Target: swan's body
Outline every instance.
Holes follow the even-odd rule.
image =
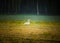
[[[27,25],[30,25],[30,19],[29,19],[23,24]]]

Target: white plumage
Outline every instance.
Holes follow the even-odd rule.
[[[30,19],[29,19],[23,24],[28,25],[30,24]]]

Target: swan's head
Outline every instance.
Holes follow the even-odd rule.
[[[27,20],[30,21],[30,19]]]

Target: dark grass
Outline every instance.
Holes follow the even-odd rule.
[[[18,38],[8,37],[10,38],[5,37],[1,39],[0,37],[0,43],[60,43],[60,41],[48,40],[42,40],[44,39],[37,40],[31,39],[25,38],[27,39],[22,38]]]

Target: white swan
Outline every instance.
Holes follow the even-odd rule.
[[[30,19],[29,19],[23,24],[26,25],[30,25]]]

